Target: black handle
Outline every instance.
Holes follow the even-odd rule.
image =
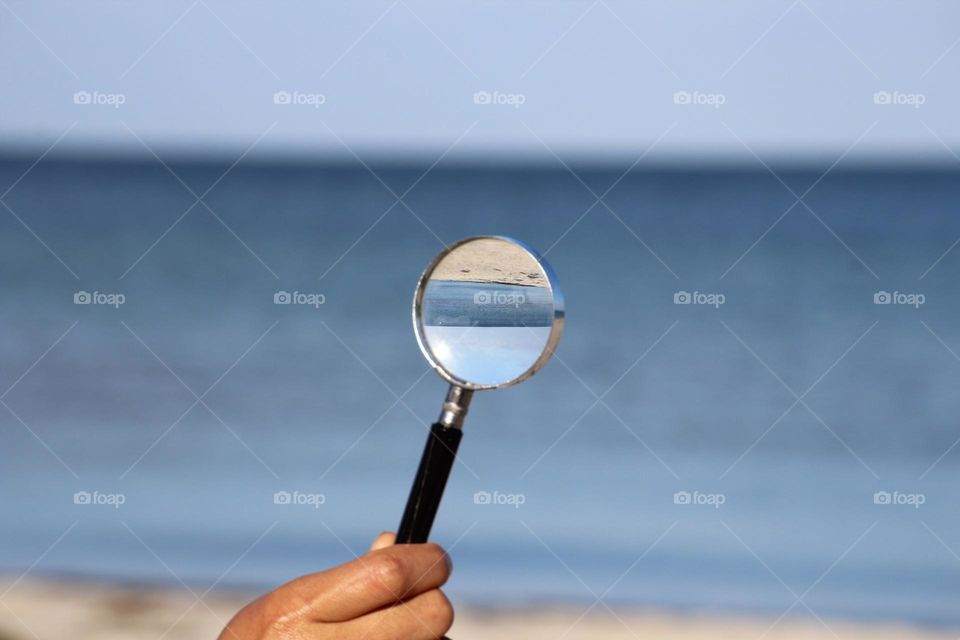
[[[451,470],[462,434],[461,429],[434,422],[431,428],[397,534],[396,542],[400,544],[426,543],[442,497],[445,486]]]

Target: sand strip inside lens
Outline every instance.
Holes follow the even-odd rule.
[[[495,238],[480,238],[459,246],[439,263],[431,274],[431,279],[456,281],[465,280],[481,283],[498,283],[547,288],[549,284],[537,260],[521,247],[511,242]]]

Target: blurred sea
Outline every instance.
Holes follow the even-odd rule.
[[[456,573],[449,590],[454,602],[620,604],[766,613],[903,619],[933,624],[960,624],[960,519],[958,515],[960,368],[960,249],[948,252],[960,235],[960,173],[838,167],[818,181],[823,169],[730,170],[637,168],[617,182],[624,168],[553,168],[438,166],[372,166],[375,176],[359,165],[170,164],[173,174],[157,162],[41,162],[20,179],[34,159],[0,161],[0,192],[10,211],[0,208],[0,409],[0,568],[12,572],[95,575],[115,579],[268,587],[360,554],[379,531],[397,526],[429,423],[438,415],[445,387],[419,354],[410,323],[411,293],[421,270],[444,243],[475,233],[514,236],[546,252],[565,289],[568,325],[555,361],[523,385],[475,397],[461,450],[433,535],[452,551]],[[123,306],[74,305],[77,291],[125,294]],[[273,304],[277,291],[324,294],[322,306]],[[124,495],[122,506],[73,504],[77,491]],[[876,292],[924,295],[923,305],[873,304]],[[705,294],[723,294],[723,305],[674,304],[677,292]],[[274,493],[285,491],[315,504],[274,504]],[[497,493],[506,504],[476,504],[478,492]]]

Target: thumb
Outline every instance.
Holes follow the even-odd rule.
[[[383,532],[377,536],[369,551],[374,551],[386,548],[391,546],[395,543],[396,535],[391,532]]]

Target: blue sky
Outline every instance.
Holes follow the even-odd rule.
[[[552,161],[585,158],[741,158],[751,162],[809,158],[830,162],[838,158],[959,163],[953,155],[960,143],[958,76],[960,69],[960,5],[950,2],[778,0],[771,2],[713,2],[690,0],[632,3],[609,0],[549,2],[331,2],[233,3],[214,1],[43,3],[3,0],[0,4],[0,133],[7,149],[81,151],[238,156],[300,155],[353,157],[414,156],[425,158],[530,157]]]

